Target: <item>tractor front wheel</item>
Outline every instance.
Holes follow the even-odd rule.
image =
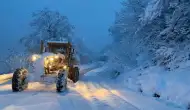
[[[67,88],[67,79],[65,75],[67,74],[65,72],[61,72],[59,73],[58,74],[56,84],[56,86],[57,92],[61,92]]]
[[[27,77],[28,75],[28,71],[24,68],[18,68],[20,69],[15,69],[17,70],[13,73],[12,82],[12,91],[15,92],[19,92],[25,90],[28,86],[28,81]]]

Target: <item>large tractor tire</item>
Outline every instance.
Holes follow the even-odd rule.
[[[79,79],[79,68],[77,67],[73,67],[75,68],[71,68],[69,71],[69,76],[68,74],[69,79],[73,81],[75,84]]]
[[[58,73],[58,74],[56,82],[56,88],[57,92],[61,92],[65,90],[67,87],[67,77],[65,76],[66,74],[66,72],[62,72]]]
[[[19,92],[24,90],[27,89],[28,85],[28,71],[27,70],[23,68],[18,68],[20,69],[15,69],[17,70],[13,73],[12,82],[12,91],[15,92]]]

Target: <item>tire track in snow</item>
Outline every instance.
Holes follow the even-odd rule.
[[[76,86],[78,87],[80,86],[77,86],[79,84],[76,85],[72,87],[71,88],[73,91],[77,92],[80,96],[81,97],[86,101],[86,105],[87,105],[91,108],[89,109],[83,109],[86,110],[114,110],[110,105],[104,102],[103,102],[100,100],[95,96],[92,96],[94,95],[90,93],[92,92],[88,90],[91,89],[86,86],[84,86],[88,88],[85,89],[80,87],[80,90],[76,89]],[[82,83],[79,83],[81,84],[79,85],[84,87]]]
[[[129,110],[133,109],[131,110],[139,110],[138,108],[119,97],[111,92],[110,91],[99,84],[89,83],[89,81],[86,85],[84,82],[81,82],[77,84],[75,88],[72,88],[76,91],[83,97],[90,102],[91,102],[93,110],[95,109],[96,110],[104,109],[105,110],[114,110],[118,109],[123,110],[129,109]]]
[[[118,109],[123,110],[129,109],[130,110],[132,109],[133,110],[141,110],[135,106],[124,99],[118,95],[117,96],[118,91],[114,90],[110,90],[110,89],[106,87],[101,85],[102,84],[96,84],[100,87],[99,88],[104,90],[108,92],[109,92],[110,96],[109,98],[111,99],[112,103],[117,103],[116,106],[120,105],[119,106],[120,108]]]
[[[13,107],[18,107],[16,106],[23,108],[21,107],[32,105],[37,105],[40,104],[35,102],[40,101],[35,99],[39,99],[39,96],[41,101],[41,97],[44,98],[42,94],[47,94],[49,93],[53,94],[52,93],[44,90],[45,89],[42,89],[46,87],[41,88],[39,88],[43,86],[38,86],[39,84],[35,82],[31,82],[30,84],[29,82],[29,87],[25,91],[19,92],[12,92],[11,88],[11,84],[9,84],[1,86],[0,87],[1,90],[0,93],[2,93],[2,95],[0,95],[0,108],[1,110],[4,109],[9,108],[15,106]],[[43,101],[41,102],[39,103],[41,104],[45,103],[48,101]],[[48,103],[52,103],[54,102],[50,102]],[[56,93],[55,91],[54,93]],[[32,83],[34,84],[31,84]],[[50,90],[51,92],[51,89]],[[43,93],[42,92],[43,90]],[[29,101],[31,102],[28,102]]]
[[[27,99],[34,96],[30,95],[22,94],[17,93],[13,93],[11,94],[0,96],[0,100],[1,98],[0,103],[1,103],[0,108],[1,110],[6,108],[9,107],[13,106],[19,103],[23,100]]]
[[[19,109],[18,110],[22,109],[31,110],[39,109],[50,110],[61,110],[60,108],[61,104],[60,106],[58,102],[56,95],[57,97],[57,94],[47,93],[42,93],[38,92],[38,93],[34,95],[29,93],[30,94],[24,95],[23,93],[21,94],[25,96],[25,98],[21,98],[19,97],[16,102],[11,102],[11,104],[6,106],[1,110],[9,110],[11,109],[15,110]],[[52,107],[53,105],[53,109]]]
[[[114,108],[109,105],[106,101],[102,101],[93,96],[91,101],[92,105],[91,105],[93,109],[91,110],[116,110]]]
[[[91,108],[88,101],[86,100],[84,99],[86,98],[81,97],[81,95],[75,91],[73,91],[68,88],[68,91],[60,94],[57,98],[60,105],[62,106],[61,109],[62,110],[66,108],[68,110],[91,110]]]
[[[133,109],[140,110],[140,108],[139,108],[134,105],[130,103],[126,100],[124,100],[126,99],[119,95],[121,94],[117,91],[115,90],[109,90],[111,89],[100,84],[101,86],[110,92],[110,94],[111,94],[116,97],[120,99],[121,100],[123,100],[126,104],[127,105],[133,107]]]

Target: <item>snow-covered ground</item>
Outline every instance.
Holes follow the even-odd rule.
[[[146,68],[140,67],[136,68],[131,71],[127,71],[121,75],[119,76],[117,80],[121,80],[125,87],[126,87],[143,94],[152,98],[155,93],[159,95],[160,95],[160,97],[155,99],[162,101],[166,101],[164,102],[171,105],[175,104],[177,108],[178,107],[186,109],[189,105],[190,99],[190,88],[189,86],[190,82],[189,71],[189,67],[179,69],[170,71],[167,71],[162,68],[158,66],[151,66]]]
[[[22,92],[18,93],[13,93],[11,89],[11,81],[7,82],[0,85],[0,110],[57,110],[61,110],[65,109],[70,110],[181,110],[170,105],[165,104],[160,101],[156,101],[155,99],[150,97],[144,96],[127,88],[123,87],[122,82],[118,82],[117,80],[112,80],[106,79],[99,75],[100,71],[104,71],[102,67],[91,70],[87,69],[90,70],[84,75],[82,74],[80,81],[75,84],[71,83],[68,84],[68,90],[60,94],[55,92],[55,84],[49,85],[45,85],[38,82],[30,82],[28,89]],[[87,66],[83,66],[83,70],[89,67]],[[91,65],[91,67],[95,67]]]

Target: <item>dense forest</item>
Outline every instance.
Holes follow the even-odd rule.
[[[126,64],[129,66],[133,65],[138,65],[144,63],[150,62],[155,65],[159,65],[164,67],[168,70],[179,68],[181,63],[190,60],[190,48],[189,44],[190,40],[190,26],[189,28],[190,20],[190,1],[186,0],[131,0],[127,0],[122,3],[123,7],[120,12],[116,13],[116,19],[114,24],[109,29],[110,33],[114,40],[114,45],[112,45],[112,49],[114,53],[112,56],[112,60],[114,60],[116,56],[122,63],[120,64]]]

